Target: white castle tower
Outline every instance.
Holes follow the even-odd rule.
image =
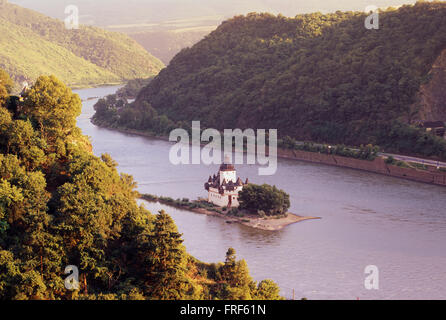
[[[220,167],[219,171],[217,175],[210,176],[207,183],[205,183],[205,188],[208,192],[208,200],[209,202],[221,207],[239,207],[238,197],[238,193],[242,190],[244,185],[248,184],[248,178],[244,184],[241,179],[237,177],[236,171],[233,165],[231,164],[228,156],[225,156],[225,161]]]

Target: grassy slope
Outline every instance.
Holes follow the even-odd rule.
[[[151,55],[143,48],[133,40],[122,34],[107,31],[97,28],[81,26],[79,30],[66,30],[63,23],[33,11],[9,4],[0,7],[0,66],[7,70],[15,80],[25,78],[33,80],[38,75],[44,73],[52,73],[70,85],[88,85],[122,81],[128,79],[149,77],[158,73],[163,66],[162,62]]]
[[[62,80],[73,86],[78,85],[85,85],[103,82],[117,82],[121,79],[116,75],[77,56],[65,48],[58,46],[35,35],[26,28],[15,26],[3,20],[0,25],[0,32],[2,36],[0,39],[0,67],[6,70],[9,74],[13,74],[18,81],[22,77],[34,79],[41,75],[48,74],[53,74]]]

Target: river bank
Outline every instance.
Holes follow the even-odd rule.
[[[403,167],[387,163],[384,158],[378,157],[371,161],[352,158],[335,155],[324,154],[299,150],[279,149],[278,152],[278,156],[282,158],[290,159],[315,163],[319,163],[334,166],[342,167],[359,170],[385,175],[398,178],[442,186],[446,186],[446,172],[443,172],[432,166],[426,166],[426,170],[408,167]]]
[[[273,176],[258,176],[258,165],[241,164],[236,168],[241,177],[252,177],[252,183],[276,185],[290,193],[290,212],[323,218],[317,221],[291,224],[280,231],[266,231],[232,223],[226,223],[224,219],[144,201],[146,208],[155,213],[163,209],[171,215],[183,236],[185,246],[196,257],[204,262],[220,261],[229,247],[236,249],[239,258],[247,261],[254,279],[258,281],[270,277],[282,288],[284,297],[292,297],[293,288],[297,296],[312,299],[445,299],[446,280],[444,276],[446,241],[446,222],[444,218],[444,209],[446,205],[446,188],[388,177],[382,174],[373,174],[366,171],[314,164],[309,161],[278,159],[279,169]],[[116,86],[77,91],[81,98],[85,100],[78,124],[84,134],[90,136],[95,156],[108,153],[119,163],[118,170],[132,175],[138,184],[138,191],[142,194],[158,194],[175,198],[187,197],[194,200],[198,196],[205,197],[202,177],[209,177],[209,166],[175,166],[166,159],[172,144],[162,139],[151,139],[104,129],[92,124],[90,119],[95,113],[93,106],[97,100],[87,100],[88,97],[103,97],[116,92]],[[369,264],[377,265],[383,272],[383,283],[388,283],[383,290],[365,290],[363,270]]]
[[[155,203],[158,203],[175,208],[206,215],[219,217],[225,220],[225,222],[229,224],[234,223],[238,223],[256,229],[268,231],[278,231],[289,225],[307,220],[322,219],[319,217],[301,216],[293,213],[288,213],[284,216],[272,217],[261,217],[257,215],[250,214],[246,212],[242,212],[238,215],[231,215],[224,212],[225,208],[217,207],[207,202],[203,199],[199,199],[194,201],[189,201],[189,199],[177,200],[170,198],[161,197],[145,194],[140,197],[144,201]]]
[[[358,159],[336,155],[327,154],[298,150],[278,148],[277,155],[279,158],[295,160],[341,167],[370,172],[408,180],[442,186],[446,186],[446,172],[439,171],[436,167],[426,166],[426,170],[408,167],[403,167],[387,163],[383,157],[378,157],[371,161]],[[94,125],[123,133],[159,139],[165,141],[169,141],[169,138],[165,136],[157,136],[147,132],[142,132],[137,130],[131,129],[115,128],[106,126],[100,123],[96,123],[92,120]],[[206,144],[202,144],[204,147]]]

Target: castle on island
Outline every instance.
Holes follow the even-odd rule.
[[[217,175],[209,176],[208,182],[205,183],[205,188],[208,192],[208,202],[212,203],[220,207],[238,207],[239,205],[238,196],[239,192],[243,189],[244,185],[249,184],[248,179],[243,183],[241,179],[237,178],[237,174],[234,165],[230,164],[228,159],[226,156],[223,164],[221,164],[219,171]]]

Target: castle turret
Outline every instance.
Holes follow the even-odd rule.
[[[223,164],[221,164],[219,171],[220,180],[220,184],[222,184],[225,179],[226,181],[227,182],[232,181],[234,184],[236,181],[236,171],[234,167],[235,166],[230,163],[230,159],[228,155],[225,155],[225,160]]]
[[[238,196],[239,192],[242,190],[244,185],[241,178],[237,178],[236,171],[234,165],[230,163],[230,159],[226,155],[224,163],[220,165],[219,172],[215,175],[214,173],[213,177],[209,177],[208,181],[205,185],[205,188],[208,192],[208,201],[218,206],[223,207],[239,207]],[[248,178],[245,182],[248,183]]]

